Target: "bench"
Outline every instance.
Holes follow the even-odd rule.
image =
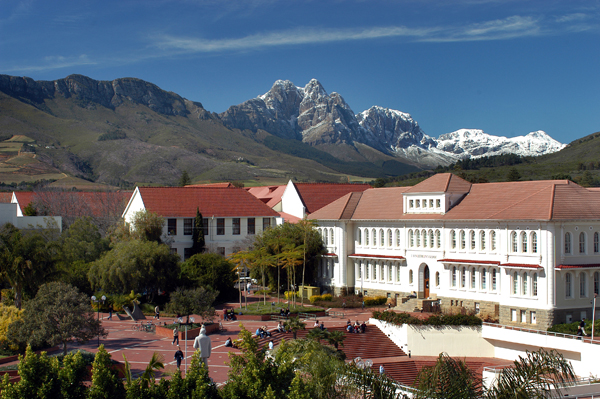
[[[271,317],[271,320],[276,321],[283,321],[287,320],[287,317],[285,316],[277,315],[273,315],[273,314],[269,317]]]
[[[345,316],[344,312],[334,311],[328,311],[327,314],[330,317],[336,317],[345,318]]]
[[[312,319],[316,320],[317,318],[318,317],[314,314],[310,313],[299,312],[301,313],[298,313],[298,317],[304,319]]]

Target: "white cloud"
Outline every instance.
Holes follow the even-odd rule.
[[[20,66],[15,66],[5,70],[8,72],[13,72],[17,71],[21,73],[26,72],[32,72],[67,68],[76,66],[89,65],[96,65],[98,62],[92,60],[85,54],[71,57],[59,56],[50,56],[44,57],[43,61],[38,65]]]

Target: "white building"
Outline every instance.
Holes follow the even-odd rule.
[[[195,217],[198,209],[203,216],[205,244],[208,251],[227,255],[245,248],[250,244],[255,234],[261,233],[264,229],[276,225],[279,215],[258,199],[243,189],[232,187],[221,187],[192,186],[188,187],[137,187],[130,199],[123,214],[126,224],[131,222],[136,212],[146,210],[157,214],[165,218],[163,233],[172,249],[184,259],[188,257],[188,250],[192,245],[192,236]]]
[[[370,295],[384,295],[399,300],[413,292],[420,298],[438,299],[443,310],[471,311],[498,319],[501,324],[548,326],[555,323],[592,317],[592,296],[600,292],[600,192],[582,187],[569,181],[540,181],[472,184],[451,174],[438,174],[413,187],[380,188],[349,194],[310,215],[319,224],[328,252],[319,269],[319,284],[335,291],[359,292]]]

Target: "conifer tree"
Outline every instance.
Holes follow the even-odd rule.
[[[193,242],[190,257],[198,253],[202,253],[204,251],[205,247],[204,226],[203,217],[198,208],[197,209],[197,213],[195,218],[193,231],[192,234],[192,240]]]

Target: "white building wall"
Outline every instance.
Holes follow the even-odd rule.
[[[299,218],[304,218],[306,214],[306,211],[299,194],[291,180],[290,180],[287,185],[281,199],[281,211],[288,214],[295,216]]]

